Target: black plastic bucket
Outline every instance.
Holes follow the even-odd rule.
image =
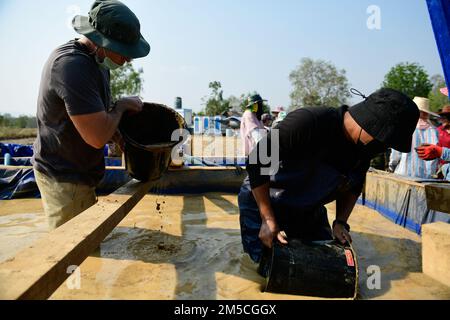
[[[131,115],[125,114],[121,121],[119,128],[125,142],[125,154],[126,168],[131,177],[143,182],[158,180],[167,170],[171,161],[172,148],[180,142],[171,140],[173,132],[185,128],[185,121],[176,111],[164,105],[151,103],[145,103],[141,113]]]
[[[269,262],[269,273],[265,290],[267,292],[307,296],[329,298],[350,298],[355,299],[357,295],[358,279],[358,272],[356,256],[351,246],[342,246],[333,241],[323,242],[304,242],[295,239],[291,239],[288,245],[284,246],[276,243],[271,251],[272,256]]]

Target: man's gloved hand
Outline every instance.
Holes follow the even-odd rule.
[[[431,161],[442,157],[443,148],[436,145],[423,145],[417,148],[416,149],[416,150],[420,158],[423,160]]]
[[[281,232],[280,231],[276,221],[272,220],[266,220],[262,222],[262,223],[259,235],[259,237],[263,244],[268,248],[272,248],[274,239],[277,238],[278,241],[283,244],[288,244],[287,240],[285,238],[285,233]]]

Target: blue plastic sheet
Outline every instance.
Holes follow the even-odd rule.
[[[427,3],[434,32],[442,63],[446,80],[447,85],[450,86],[450,0],[427,0]]]
[[[24,169],[10,170],[0,169],[0,200],[6,200],[26,198],[39,198],[40,194],[35,180],[34,173],[32,169]]]
[[[32,146],[28,146],[15,144],[4,144],[0,143],[1,156],[3,157],[8,153],[13,157],[29,157],[33,156],[33,148]]]
[[[31,145],[8,144],[6,144],[0,143],[0,156],[3,157],[8,153],[13,157],[32,157],[33,155],[33,146]],[[108,150],[109,150],[108,146],[105,146],[104,153],[105,156],[108,156]]]
[[[370,173],[367,177],[365,193],[364,198],[359,200],[359,203],[377,211],[390,220],[395,223],[420,235],[422,229],[422,225],[435,222],[441,222],[450,223],[450,215],[445,213],[428,209],[425,187],[421,187],[414,184],[408,183],[408,179],[395,175],[389,175],[397,179],[389,179],[387,175],[374,174]]]
[[[31,158],[27,157],[21,158],[10,158],[10,166],[6,167],[0,167],[0,200],[7,200],[27,198],[40,198],[40,193],[36,183],[32,167]],[[97,189],[97,195],[105,195],[113,192],[131,180],[125,170],[107,170]],[[105,165],[112,167],[120,167],[123,161],[119,158],[105,158]],[[26,146],[12,145],[0,145],[9,151],[12,150],[26,150]],[[14,168],[15,166],[20,167],[29,167],[27,168]],[[17,153],[20,154],[27,154],[28,150],[24,153]]]

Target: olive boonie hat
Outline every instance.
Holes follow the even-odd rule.
[[[125,57],[130,58],[138,58],[147,56],[150,51],[150,46],[140,33],[140,22],[133,12],[124,4],[115,0],[96,0],[92,6],[88,17],[82,16],[78,16],[74,17],[72,24],[76,32],[85,36],[99,46],[108,49]]]
[[[259,94],[255,94],[257,95],[254,95],[248,98],[248,103],[246,107],[248,108],[255,104],[259,102],[263,102],[268,101],[263,99],[262,98]]]
[[[418,107],[408,96],[398,91],[391,89],[381,89],[368,97],[366,100],[350,108],[349,113],[358,124],[360,126],[375,139],[383,143],[388,147],[392,148],[398,151],[407,153],[411,152],[412,136],[416,128],[420,114]]]

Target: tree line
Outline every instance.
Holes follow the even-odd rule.
[[[0,127],[23,128],[21,129],[28,128],[37,128],[37,126],[36,117],[32,116],[27,116],[23,115],[16,117],[15,117],[10,114],[6,113],[7,114],[0,114]]]
[[[203,103],[205,107],[202,111],[195,115],[202,116],[212,116],[221,115],[226,113],[237,114],[242,114],[245,110],[248,104],[248,98],[254,95],[259,93],[255,91],[243,94],[238,97],[232,95],[226,98],[225,99],[224,94],[221,82],[217,81],[209,83],[210,94],[202,99]],[[264,113],[270,113],[270,106],[266,102],[264,105]]]
[[[289,78],[292,85],[292,90],[290,95],[291,103],[289,107],[290,111],[307,106],[321,106],[338,107],[348,103],[350,85],[346,75],[346,70],[337,68],[332,62],[307,58],[303,58],[298,66],[290,73]],[[379,88],[391,88],[403,92],[411,98],[417,96],[430,98],[431,111],[437,111],[450,102],[448,98],[441,94],[439,89],[446,86],[443,75],[434,75],[430,77],[424,68],[417,63],[402,62],[396,65],[389,70]],[[225,98],[221,82],[214,81],[209,83],[210,94],[202,99],[204,109],[196,115],[212,116],[230,113],[240,114],[245,110],[249,96],[259,93],[255,91],[242,94],[238,97],[231,95]],[[122,68],[115,70],[111,73],[111,86],[113,101],[118,99],[125,95],[138,95],[142,93],[143,87],[143,69],[136,70],[130,62]],[[22,115],[15,118],[9,114],[0,114],[0,127],[31,128],[37,128],[36,117]],[[264,113],[270,113],[270,104],[265,104]]]
[[[345,69],[339,69],[331,62],[320,60],[314,60],[310,58],[303,58],[298,66],[290,73],[289,78],[292,85],[292,90],[290,95],[291,103],[289,107],[290,111],[303,107],[316,106],[338,107],[347,104],[350,97],[350,86]],[[424,67],[417,63],[403,62],[391,68],[380,85],[380,88],[391,88],[402,92],[412,99],[417,96],[430,98],[431,110],[437,112],[444,106],[450,103],[447,97],[440,93],[440,88],[446,87],[445,78],[441,75],[429,76]],[[223,95],[222,85],[218,80],[208,84],[211,91],[208,97],[203,98],[204,109],[197,115],[205,115],[210,116],[219,115],[230,111],[241,113],[245,110],[247,98],[258,92],[243,94],[239,97],[231,96],[226,99]],[[265,105],[265,112],[270,112],[270,105]]]
[[[322,106],[337,107],[347,104],[347,100],[350,96],[349,90],[350,86],[344,69],[340,70],[330,62],[322,60],[315,60],[308,58],[304,58],[296,69],[292,71],[289,77],[293,87],[291,95],[291,101],[290,110],[308,106]],[[437,111],[450,102],[448,98],[441,94],[439,89],[447,86],[444,77],[440,75],[429,76],[424,67],[417,63],[403,62],[393,66],[385,76],[384,81],[380,84],[380,88],[389,88],[397,90],[404,93],[412,99],[417,96],[420,97],[429,97],[432,111]]]

